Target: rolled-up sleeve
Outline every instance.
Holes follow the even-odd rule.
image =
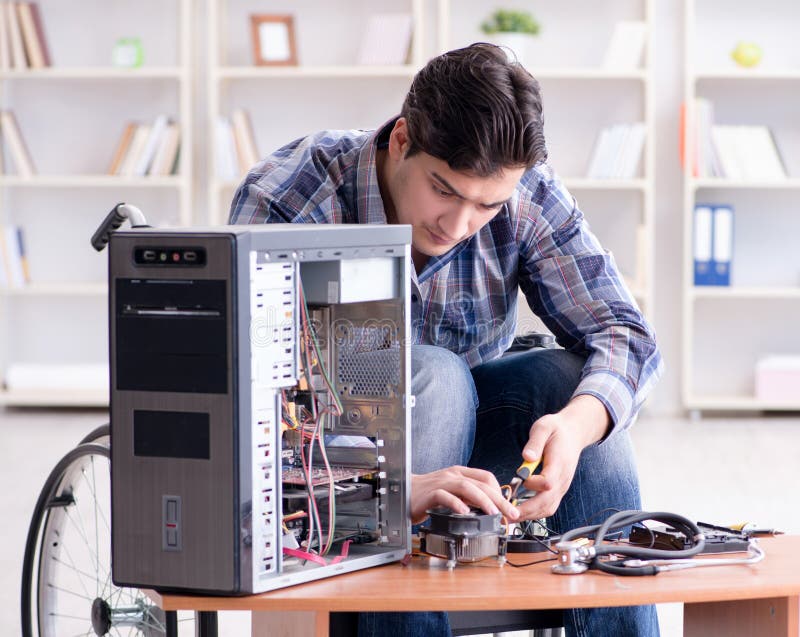
[[[613,423],[609,435],[630,425],[662,372],[663,364],[652,327],[646,321],[621,276],[611,253],[603,249],[571,196],[557,180],[542,181],[529,200],[519,202],[520,285],[533,312],[539,316],[563,348],[587,357],[582,376],[574,395],[588,394],[596,397],[606,406]]]

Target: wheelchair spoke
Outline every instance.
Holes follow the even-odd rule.
[[[68,558],[71,570],[77,572],[77,568],[68,548],[62,543],[61,547],[67,558]],[[86,595],[87,599],[93,599],[89,591],[86,587],[84,582],[81,578],[77,578],[81,585]]]
[[[57,586],[52,583],[47,583],[48,587],[61,592],[92,602],[94,598],[88,595],[80,595],[80,594],[65,588]]]

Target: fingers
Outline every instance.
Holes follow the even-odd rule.
[[[494,476],[486,471],[464,467],[451,467],[428,474],[412,476],[412,519],[415,523],[425,519],[427,510],[434,506],[445,506],[458,513],[469,513],[469,505],[477,507],[489,514],[502,514],[512,521],[519,518],[519,511],[503,497],[498,483]]]
[[[495,514],[500,513],[511,519],[517,519],[518,515],[517,509],[503,497],[499,484],[494,476],[490,473],[482,470],[465,467],[453,467],[447,470],[447,478],[442,486],[452,493],[456,494],[466,502],[478,507],[488,514]]]
[[[519,508],[520,520],[529,520],[550,517],[554,514],[560,501],[560,497],[556,496],[551,493],[538,493],[538,494],[522,503]]]
[[[527,461],[533,461],[540,460],[543,456],[544,450],[554,430],[549,426],[548,416],[544,416],[535,422],[530,430],[529,439],[522,451],[523,458]]]

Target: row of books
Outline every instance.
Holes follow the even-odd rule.
[[[29,151],[23,137],[13,111],[5,110],[0,112],[0,135],[8,157],[17,176],[28,178],[35,174],[35,168]],[[9,172],[3,160],[3,154],[0,152],[0,172],[4,173]]]
[[[216,172],[220,179],[236,179],[247,173],[260,159],[250,118],[246,110],[240,107],[232,111],[230,118],[223,116],[218,117],[215,128],[215,142],[216,152],[215,156]]]
[[[639,165],[646,134],[646,129],[644,123],[638,122],[627,124],[617,124],[603,128],[599,134],[590,159],[587,171],[587,177],[597,179],[625,179],[635,177],[639,171]]]
[[[691,175],[700,178],[710,177],[751,180],[768,180],[785,178],[787,173],[772,132],[766,125],[721,125],[715,123],[713,103],[706,98],[697,97],[694,104],[694,119],[689,131],[684,131],[688,138],[684,143],[686,158],[690,161]]]
[[[107,172],[109,175],[126,176],[165,176],[177,173],[180,148],[180,127],[166,115],[158,115],[153,122],[141,123],[131,121],[126,124],[115,150]]]
[[[731,264],[733,253],[733,208],[729,205],[697,204],[694,211],[693,246],[694,274],[694,286],[731,286]]]
[[[1,2],[0,7],[0,71],[12,70],[39,69],[51,66],[50,52],[45,35],[40,11],[37,2]]]
[[[25,253],[23,233],[22,229],[17,226],[0,226],[0,288],[21,288],[30,282],[30,273]]]

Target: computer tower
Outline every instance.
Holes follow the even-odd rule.
[[[410,408],[409,308],[410,228],[403,226],[269,224],[192,229],[135,229],[113,233],[109,248],[109,294],[111,397],[112,572],[115,584],[164,590],[224,594],[256,593],[398,560],[409,552]]]

